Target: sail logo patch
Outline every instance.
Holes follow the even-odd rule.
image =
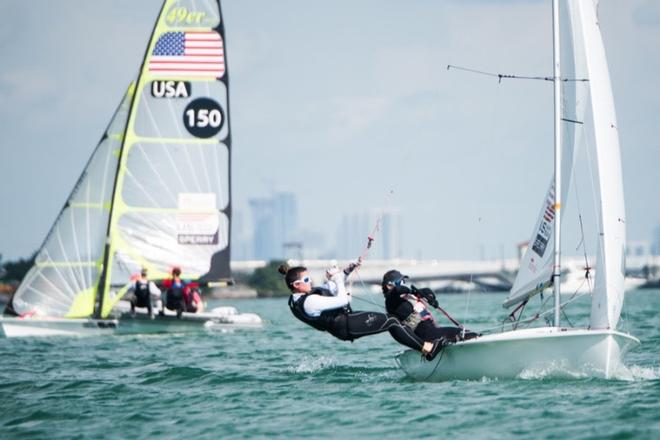
[[[545,202],[545,208],[542,215],[537,233],[532,246],[532,250],[541,257],[543,257],[552,233],[552,223],[555,217],[554,196],[554,185],[552,185],[547,195]]]
[[[219,243],[219,216],[216,207],[216,193],[180,193],[178,196],[178,207],[179,211],[176,215],[177,229],[177,240],[178,244],[187,245],[214,245]]]
[[[190,96],[191,92],[191,86],[190,82],[184,81],[162,80],[157,80],[151,82],[151,96],[155,98],[186,98]]]
[[[148,63],[149,72],[156,75],[170,77],[200,77],[221,78],[225,71],[224,49],[222,39],[219,33],[214,31],[206,32],[165,32],[157,40]]]

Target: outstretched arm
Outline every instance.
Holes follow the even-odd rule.
[[[342,272],[338,272],[332,276],[331,280],[337,285],[337,295],[333,297],[317,295],[311,295],[305,300],[304,307],[306,313],[310,316],[319,316],[324,311],[337,309],[345,306],[349,304],[350,298],[345,287]]]

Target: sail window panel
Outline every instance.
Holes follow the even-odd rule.
[[[37,263],[49,262],[64,263],[68,262],[81,263],[88,263],[98,261],[103,251],[104,238],[107,225],[107,211],[96,209],[78,208],[68,207],[63,211],[50,232],[42,248],[35,259]]]
[[[173,139],[204,139],[215,138],[223,141],[229,133],[229,126],[227,106],[227,87],[222,81],[210,80],[205,81],[171,80],[164,80],[154,79],[146,82],[140,94],[135,123],[135,133],[142,137]]]
[[[118,222],[118,232],[122,241],[127,247],[118,250],[129,256],[139,257],[159,271],[168,272],[175,266],[181,267],[184,274],[201,276],[209,271],[211,258],[215,253],[227,248],[229,237],[229,222],[227,216],[220,212],[184,212],[176,211],[159,213],[155,212],[129,212],[122,215]]]
[[[62,317],[69,313],[71,306],[78,295],[82,292],[92,290],[97,281],[99,276],[98,268],[93,265],[56,265],[54,266],[35,266],[26,276],[25,281],[17,292],[12,304],[17,313],[34,313],[40,316]],[[92,310],[87,311],[91,314]]]
[[[163,15],[162,19],[165,25],[171,28],[215,28],[220,22],[220,18],[217,4],[217,0],[179,0],[173,1]]]
[[[227,206],[229,198],[229,154],[227,146],[223,144],[149,143],[144,142],[133,145],[128,154],[122,196],[125,203],[133,207],[181,209],[181,194],[199,194],[206,198],[211,193],[214,199],[213,203],[208,202],[206,208],[211,209],[224,210]]]

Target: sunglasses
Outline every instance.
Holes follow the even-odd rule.
[[[408,281],[408,277],[406,276],[403,277],[393,281],[388,282],[387,285],[392,286],[397,286],[406,285]]]
[[[308,284],[311,282],[311,278],[308,276],[307,276],[303,278],[295,281],[294,280],[293,285],[300,284]]]

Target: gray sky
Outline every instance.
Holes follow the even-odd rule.
[[[233,208],[246,211],[247,198],[268,195],[273,189],[293,191],[298,195],[301,225],[334,238],[342,212],[365,210],[385,205],[388,191],[395,191],[389,203],[404,210],[404,254],[429,258],[475,258],[483,245],[486,257],[513,256],[516,243],[528,239],[552,172],[552,87],[550,82],[503,81],[445,69],[448,63],[493,71],[529,75],[548,75],[552,71],[550,1],[501,0],[401,1],[228,0],[223,2],[229,72],[233,145]],[[0,251],[6,260],[29,255],[40,245],[106,126],[127,85],[136,75],[161,3],[157,0],[33,1],[3,0],[0,5],[3,24],[0,28]],[[660,0],[602,0],[598,11],[612,78],[623,157],[628,233],[629,240],[648,239],[660,221],[658,198],[660,151],[657,129],[660,119]]]

